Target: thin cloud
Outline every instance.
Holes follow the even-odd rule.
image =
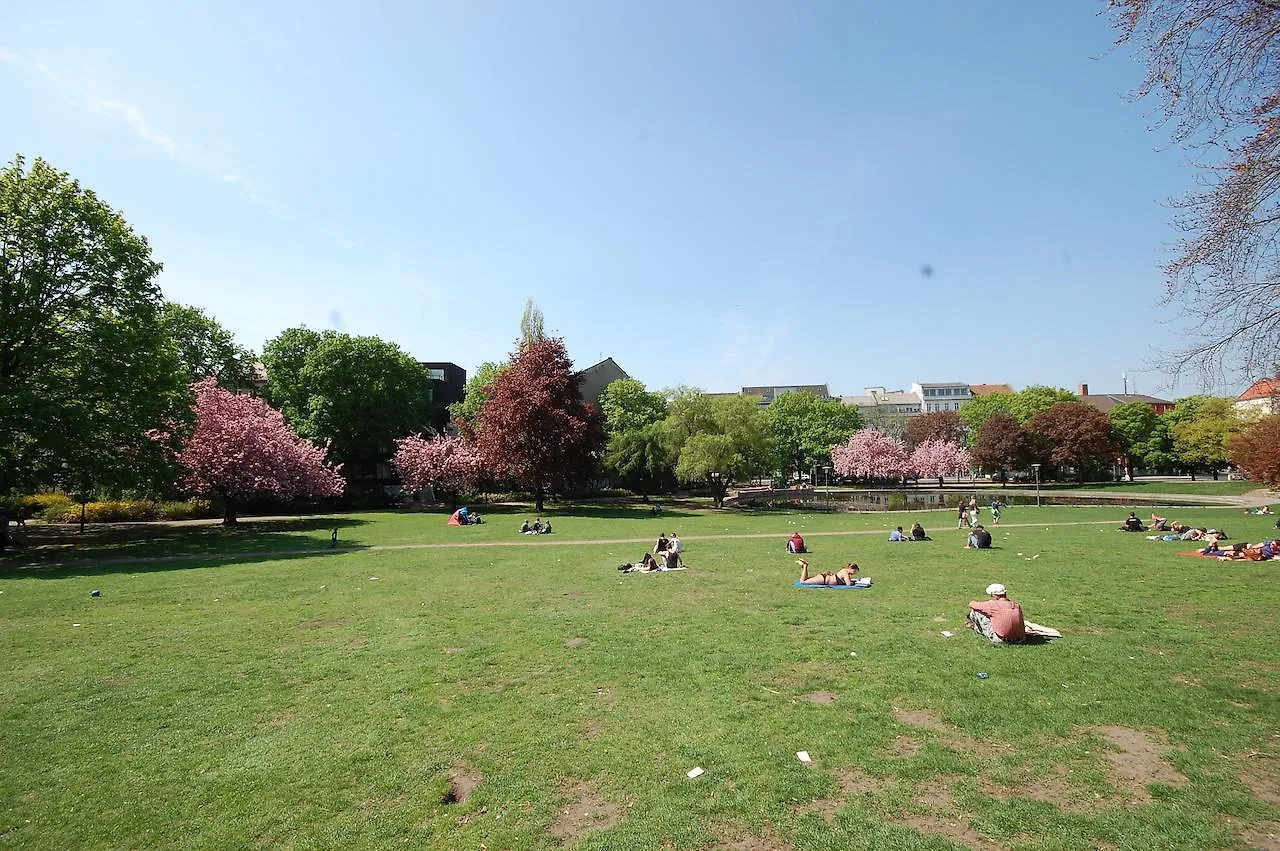
[[[57,70],[37,59],[0,48],[0,61],[18,67],[21,71],[38,76],[51,85],[70,102],[93,113],[124,124],[134,136],[178,163],[233,186],[244,197],[274,212],[278,212],[273,205],[265,201],[253,179],[226,169],[215,157],[193,145],[181,142],[172,135],[156,128],[141,108],[105,94],[92,73],[87,68],[73,74]]]

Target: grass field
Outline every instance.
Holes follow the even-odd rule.
[[[341,518],[339,548],[329,549],[330,518],[259,522],[234,531],[195,526],[102,535],[76,545],[0,558],[0,632],[8,671],[0,683],[0,845],[27,848],[549,848],[614,849],[1275,848],[1280,839],[1280,729],[1277,565],[1179,558],[1190,547],[1115,532],[1123,511],[1094,508],[1008,509],[991,551],[966,551],[948,513],[905,515],[673,512],[658,520],[623,506],[548,512],[556,533],[540,539],[514,534],[522,514],[492,514],[482,527],[446,528],[441,514],[361,514]],[[1065,638],[1042,646],[992,646],[962,627],[966,606],[992,580],[1006,583],[1031,620],[1061,629]],[[818,570],[857,560],[875,583],[868,591],[799,590],[782,541],[797,528],[808,538]],[[636,560],[660,530],[681,532],[689,571],[623,576],[616,565]],[[1209,507],[1180,510],[1176,518],[1226,528],[1235,540],[1261,540],[1273,520]],[[888,544],[888,525],[922,520],[935,542]]]

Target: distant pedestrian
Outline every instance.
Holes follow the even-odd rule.
[[[958,508],[957,523],[957,529],[962,529],[971,526],[966,505],[962,501]]]
[[[992,517],[992,521],[993,525],[998,525],[1000,521],[1003,504],[999,498],[994,498],[990,504],[990,509]]]

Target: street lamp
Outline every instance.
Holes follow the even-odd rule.
[[[1037,507],[1041,507],[1040,482],[1040,473],[1041,463],[1033,463],[1032,466],[1035,480],[1036,490]]]
[[[827,489],[824,501],[829,501],[830,497],[830,474],[833,468],[829,466],[823,466],[826,487]]]

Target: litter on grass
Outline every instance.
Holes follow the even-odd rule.
[[[695,779],[703,774],[704,770],[700,767],[695,767],[686,773],[689,779]]]
[[[948,630],[941,631],[941,636],[949,638],[954,636],[954,632]]]
[[[808,752],[806,751],[800,751],[795,753],[799,761],[806,764],[810,764],[812,761]]]

